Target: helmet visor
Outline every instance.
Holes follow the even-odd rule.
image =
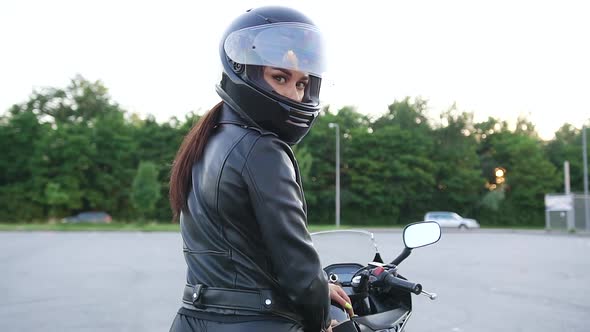
[[[299,71],[320,77],[325,70],[325,63],[322,37],[318,29],[311,25],[299,23],[275,23],[252,27],[235,31],[228,35],[224,43],[224,49],[228,57],[235,62],[248,65],[270,66]]]

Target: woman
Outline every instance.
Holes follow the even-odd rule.
[[[319,94],[323,63],[321,38],[314,24],[302,14],[291,9],[279,7],[265,7],[247,11],[231,24],[221,41],[220,54],[223,70],[222,79],[216,90],[223,100],[204,116],[185,138],[174,161],[170,183],[170,200],[175,217],[180,219],[185,259],[187,263],[187,283],[183,297],[183,305],[172,324],[171,331],[319,331],[329,329],[329,313],[330,299],[350,308],[350,300],[341,288],[328,283],[306,228],[306,207],[297,163],[290,146],[300,141],[310,129],[319,111]]]

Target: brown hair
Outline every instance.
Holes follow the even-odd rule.
[[[210,136],[219,118],[223,104],[223,102],[220,102],[204,115],[198,121],[184,138],[176,155],[171,170],[170,181],[169,198],[173,215],[173,220],[178,220],[181,212],[186,208],[188,195],[191,189],[192,177],[192,165],[200,159]]]

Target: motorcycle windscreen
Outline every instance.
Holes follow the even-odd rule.
[[[328,231],[312,233],[311,235],[313,244],[319,255],[322,266],[325,267],[332,264],[351,263],[357,263],[364,266],[373,261],[378,251],[377,243],[372,232],[353,230],[338,230],[336,231]]]

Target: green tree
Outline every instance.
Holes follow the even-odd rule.
[[[353,195],[350,191],[348,156],[349,146],[353,136],[352,132],[362,127],[366,133],[369,122],[368,117],[359,113],[352,107],[344,107],[333,113],[329,107],[325,107],[317,119],[311,131],[295,148],[299,151],[309,151],[312,161],[308,172],[307,167],[303,159],[302,176],[306,199],[308,203],[308,219],[311,223],[332,222],[334,218],[335,202],[335,130],[329,127],[329,123],[338,123],[340,128],[341,164],[341,184],[342,218],[344,223],[348,213],[345,208]]]
[[[161,124],[156,121],[154,117],[149,116],[144,120],[137,120],[132,124],[134,141],[137,145],[134,157],[137,165],[141,160],[150,161],[158,165],[159,172],[158,179],[160,184],[161,192],[160,198],[156,204],[154,215],[158,220],[167,221],[171,220],[172,216],[168,198],[168,188],[169,176],[173,160],[182,140],[199,117],[193,114],[189,114],[183,123],[174,118],[169,121]]]
[[[89,165],[84,176],[84,208],[94,210],[107,210],[116,218],[132,218],[131,209],[129,210],[132,179],[138,164],[135,157],[137,153],[137,143],[134,139],[132,127],[125,121],[124,112],[118,109],[114,109],[109,112],[102,113],[95,118],[92,125],[86,132],[90,139],[93,152],[90,156]]]
[[[432,158],[436,165],[435,179],[436,183],[434,191],[433,202],[431,209],[455,211],[468,216],[473,214],[486,181],[483,177],[477,152],[478,145],[475,136],[475,129],[473,123],[473,114],[465,113],[458,113],[454,106],[447,111],[441,114],[442,126],[434,130],[434,147]]]
[[[570,168],[570,183],[572,192],[583,192],[583,153],[582,134],[581,129],[576,128],[570,124],[564,124],[555,134],[555,138],[546,145],[545,150],[548,157],[557,170],[557,175],[560,179],[564,179],[563,163],[569,160]],[[563,191],[563,183],[559,183],[553,190],[559,192]],[[590,156],[590,149],[587,145],[588,150],[587,152]]]
[[[45,188],[45,195],[47,204],[49,207],[49,217],[53,218],[59,215],[59,211],[61,207],[65,206],[68,202],[70,198],[66,192],[62,191],[59,184],[51,182],[48,182]]]
[[[35,162],[42,156],[38,142],[51,130],[49,125],[40,123],[35,114],[18,105],[14,105],[5,116],[0,117],[0,144],[2,148],[2,158],[0,158],[0,221],[11,221],[41,219],[45,216],[43,204],[33,199],[37,191],[45,189],[37,186],[34,178]]]
[[[313,158],[311,153],[309,152],[307,147],[303,146],[299,147],[295,146],[293,149],[295,155],[298,163],[301,178],[307,180],[309,176],[313,162]]]
[[[41,156],[34,160],[32,175],[35,187],[33,194],[33,200],[44,205],[45,209],[44,215],[49,214],[50,210],[54,213],[53,217],[62,216],[84,209],[84,200],[86,196],[85,188],[87,187],[87,170],[92,166],[91,159],[96,152],[94,148],[86,126],[82,124],[64,123],[59,123],[37,142]],[[54,199],[47,195],[48,185],[53,189],[49,192],[57,192],[66,196],[68,200],[60,200],[58,205]]]
[[[160,197],[160,185],[158,181],[158,171],[156,165],[152,162],[140,162],[136,175],[133,181],[132,192],[132,199],[133,205],[138,212],[138,214],[143,221],[147,217],[151,217],[151,215],[155,209],[156,204]]]
[[[434,164],[431,159],[433,143],[430,127],[424,113],[426,102],[419,99],[414,102],[407,98],[390,105],[387,113],[376,120],[370,128],[357,128],[351,135],[350,150],[347,154],[348,163],[347,170],[350,177],[350,190],[352,198],[348,210],[356,212],[355,220],[362,222],[377,222],[391,224],[396,223],[401,224],[422,218],[424,212],[430,206],[434,182]]]
[[[491,155],[497,166],[506,170],[505,181],[498,189],[504,191],[506,197],[502,202],[498,211],[492,212],[487,211],[487,217],[494,223],[509,225],[529,225],[542,226],[544,222],[544,195],[553,190],[559,180],[555,166],[550,163],[543,150],[542,142],[529,135],[517,134],[506,131],[500,133],[496,133],[486,138],[485,145],[488,149],[483,153]]]
[[[23,202],[28,201],[28,205],[20,205],[12,199],[9,205],[22,207],[18,211],[38,211],[31,215],[18,217],[28,219],[45,217],[49,214],[58,215],[75,213],[81,210],[94,209],[107,210],[116,215],[128,212],[128,200],[133,172],[135,147],[129,126],[124,119],[125,112],[111,100],[107,90],[100,81],[91,82],[78,75],[65,89],[48,88],[35,91],[27,102],[14,106],[3,123],[0,139],[8,141],[6,145],[11,147],[8,152],[12,160],[18,163],[6,165],[7,183],[0,190],[12,196],[21,197]],[[50,198],[47,193],[59,193],[68,196],[68,200]],[[42,207],[38,209],[30,208],[32,204]]]
[[[527,136],[540,140],[540,138],[535,128],[536,128],[534,124],[529,120],[526,117],[520,116],[517,120],[514,132],[515,134]]]
[[[23,104],[23,108],[48,121],[54,123],[76,123],[91,122],[102,114],[111,111],[119,111],[118,105],[112,101],[108,94],[108,90],[101,81],[90,82],[80,75],[77,75],[65,89],[55,88],[45,88],[34,91],[29,100]]]
[[[354,107],[344,107],[334,111],[327,107],[323,109],[310,133],[294,149],[299,163],[309,209],[309,222],[332,222],[334,216],[335,168],[335,131],[327,125],[336,122],[340,129],[342,224],[404,223],[420,219],[427,210],[446,209],[477,217],[483,224],[538,225],[543,221],[543,194],[561,189],[563,161],[570,160],[573,191],[582,191],[581,131],[565,124],[548,143],[540,141],[533,124],[525,118],[519,118],[515,130],[510,131],[506,122],[493,118],[473,124],[473,114],[461,113],[454,107],[441,115],[441,125],[432,126],[426,115],[427,100],[406,98],[391,104],[383,115],[375,119],[359,113]],[[168,197],[168,183],[171,164],[181,141],[200,116],[191,112],[181,120],[174,118],[159,124],[152,115],[142,119],[134,114],[129,115],[112,100],[104,84],[77,76],[64,88],[47,88],[34,91],[28,101],[12,107],[0,120],[0,144],[3,148],[0,163],[0,221],[56,218],[86,210],[106,210],[116,218],[134,218],[138,212],[142,218],[171,219]],[[499,166],[507,171],[503,182],[497,181],[494,171]]]

